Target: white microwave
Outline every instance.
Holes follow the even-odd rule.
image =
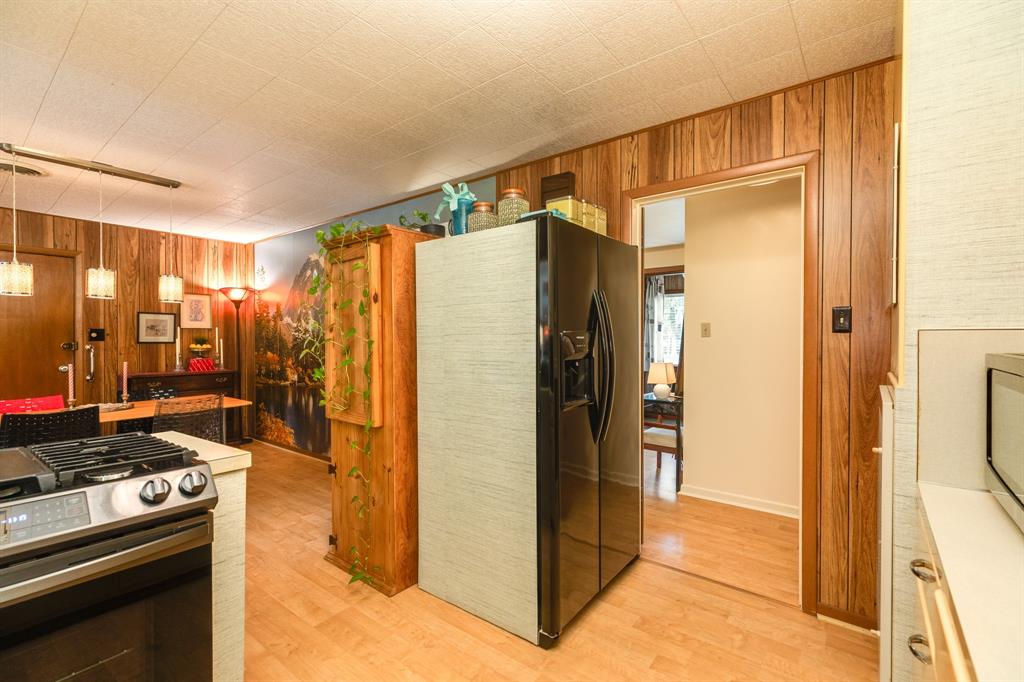
[[[987,354],[987,417],[986,478],[988,487],[1019,528],[1024,532],[1024,353]]]

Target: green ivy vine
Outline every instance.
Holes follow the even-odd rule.
[[[374,429],[372,413],[371,366],[375,340],[369,337],[370,324],[363,324],[366,334],[360,334],[356,326],[340,329],[342,312],[352,307],[363,320],[370,314],[370,298],[372,294],[369,287],[354,280],[345,278],[341,255],[346,247],[360,242],[367,247],[371,238],[384,230],[381,226],[368,226],[360,221],[332,224],[328,231],[319,230],[316,234],[323,271],[313,276],[308,294],[319,299],[325,312],[323,319],[314,322],[314,328],[305,341],[300,357],[311,356],[317,363],[312,377],[322,383],[320,405],[330,412],[348,410],[356,400],[361,401],[367,418],[357,438],[351,438],[347,445],[360,454],[360,463],[352,466],[345,476],[356,481],[358,492],[350,499],[350,504],[363,525],[357,536],[357,543],[348,548],[351,561],[351,583],[362,582],[372,586],[375,574],[379,574],[382,568],[370,565],[370,542],[372,522],[371,481]],[[338,359],[331,374],[331,386],[327,385],[327,348],[336,346]],[[352,273],[377,266],[369,261],[369,248],[365,249],[367,257],[352,264]],[[356,367],[356,349],[365,345],[366,357],[362,367]],[[326,308],[332,283],[331,273],[335,273],[333,285],[340,288],[334,295],[330,310]],[[365,389],[356,388],[354,379],[360,371],[365,382]]]

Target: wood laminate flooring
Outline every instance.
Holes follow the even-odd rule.
[[[251,680],[652,680],[877,680],[877,640],[872,636],[812,618],[793,607],[642,559],[637,561],[574,621],[554,649],[544,651],[414,587],[390,599],[361,584],[348,585],[348,575],[323,559],[329,527],[328,479],[324,462],[255,442],[248,482],[246,613],[246,679]]]
[[[676,494],[674,488],[674,464],[670,455],[663,455],[662,470],[657,469],[655,452],[645,450],[644,469],[645,486],[644,497],[645,504],[643,558],[793,605],[799,605],[799,523],[796,519],[688,496]]]

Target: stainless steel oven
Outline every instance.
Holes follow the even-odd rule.
[[[164,680],[171,681],[210,680],[212,675],[211,565],[212,513],[143,529],[13,564],[0,571],[0,675],[6,681],[78,680]]]
[[[987,354],[987,418],[986,477],[989,488],[1017,525],[1024,532],[1024,354]]]
[[[212,601],[211,586],[213,514],[218,498],[209,465],[197,459],[193,451],[145,434],[120,435],[0,450],[0,682],[43,681],[204,682],[212,679]]]

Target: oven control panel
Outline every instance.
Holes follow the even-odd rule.
[[[85,491],[22,503],[0,508],[0,546],[16,543],[89,525],[90,519]]]

